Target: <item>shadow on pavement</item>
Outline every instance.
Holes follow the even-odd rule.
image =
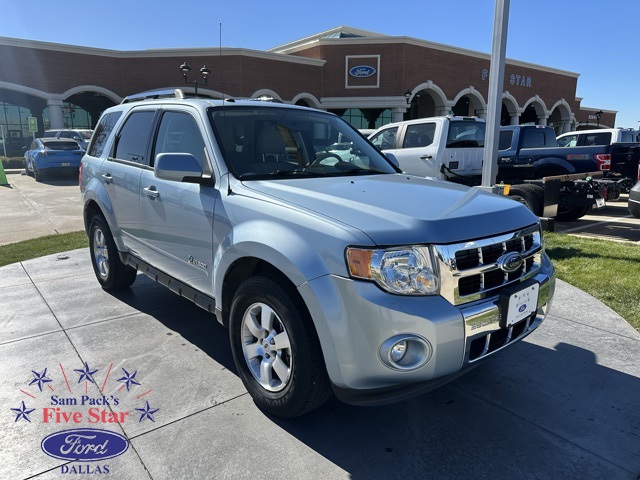
[[[534,344],[537,331],[530,339],[496,355],[465,376],[437,390],[407,401],[381,407],[356,407],[340,403],[334,398],[321,408],[297,419],[285,420],[260,415],[357,479],[402,478],[630,478],[640,472],[640,417],[635,414],[640,398],[640,379],[599,364],[594,352],[568,343],[558,342],[553,349]],[[152,316],[237,375],[231,355],[227,330],[205,311],[161,287],[164,295],[174,295],[177,301],[168,307],[152,308],[154,302],[126,291],[117,295],[120,300]],[[136,289],[144,282],[154,282],[142,276],[136,283]]]

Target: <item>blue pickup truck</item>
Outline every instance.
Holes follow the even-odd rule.
[[[613,200],[612,196],[621,190],[628,191],[634,183],[640,159],[640,143],[634,142],[595,144],[579,144],[575,146],[559,146],[552,127],[535,125],[524,125],[520,126],[503,126],[500,130],[498,165],[498,177],[503,180],[518,179],[524,180],[539,179],[550,176],[583,173],[602,172],[602,177],[608,180],[609,188],[608,199]]]
[[[503,126],[500,130],[498,161],[498,181],[513,185],[512,190],[539,215],[547,204],[558,204],[556,219],[567,221],[574,220],[584,215],[595,205],[600,206],[605,205],[601,199],[610,201],[617,200],[622,192],[628,192],[634,181],[640,159],[640,143],[617,143],[602,145],[587,145],[559,147],[553,128],[547,126],[529,125],[519,126]]]

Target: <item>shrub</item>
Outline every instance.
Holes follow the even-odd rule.
[[[24,169],[25,166],[23,157],[8,157],[0,156],[0,160],[5,170],[6,169]]]

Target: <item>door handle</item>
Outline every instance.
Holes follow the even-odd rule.
[[[147,187],[143,188],[144,193],[148,196],[154,198],[156,198],[160,196],[160,194],[157,190],[155,186],[149,186],[151,187]]]
[[[424,155],[420,156],[420,159],[429,159],[433,158],[432,155]]]
[[[105,173],[107,174],[102,174],[102,178],[104,179],[105,183],[109,184],[113,183],[113,178],[110,173]]]

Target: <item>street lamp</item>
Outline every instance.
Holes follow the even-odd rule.
[[[196,97],[198,94],[198,86],[206,86],[207,84],[208,77],[211,72],[211,70],[204,66],[200,69],[200,73],[203,79],[203,83],[198,83],[198,80],[189,81],[188,77],[190,70],[191,72],[191,67],[185,61],[179,68],[182,73],[185,83],[186,84],[192,84],[194,87]]]
[[[599,129],[599,126],[600,120],[603,114],[603,112],[604,111],[600,110],[596,112],[595,115],[597,119],[597,126]]]

